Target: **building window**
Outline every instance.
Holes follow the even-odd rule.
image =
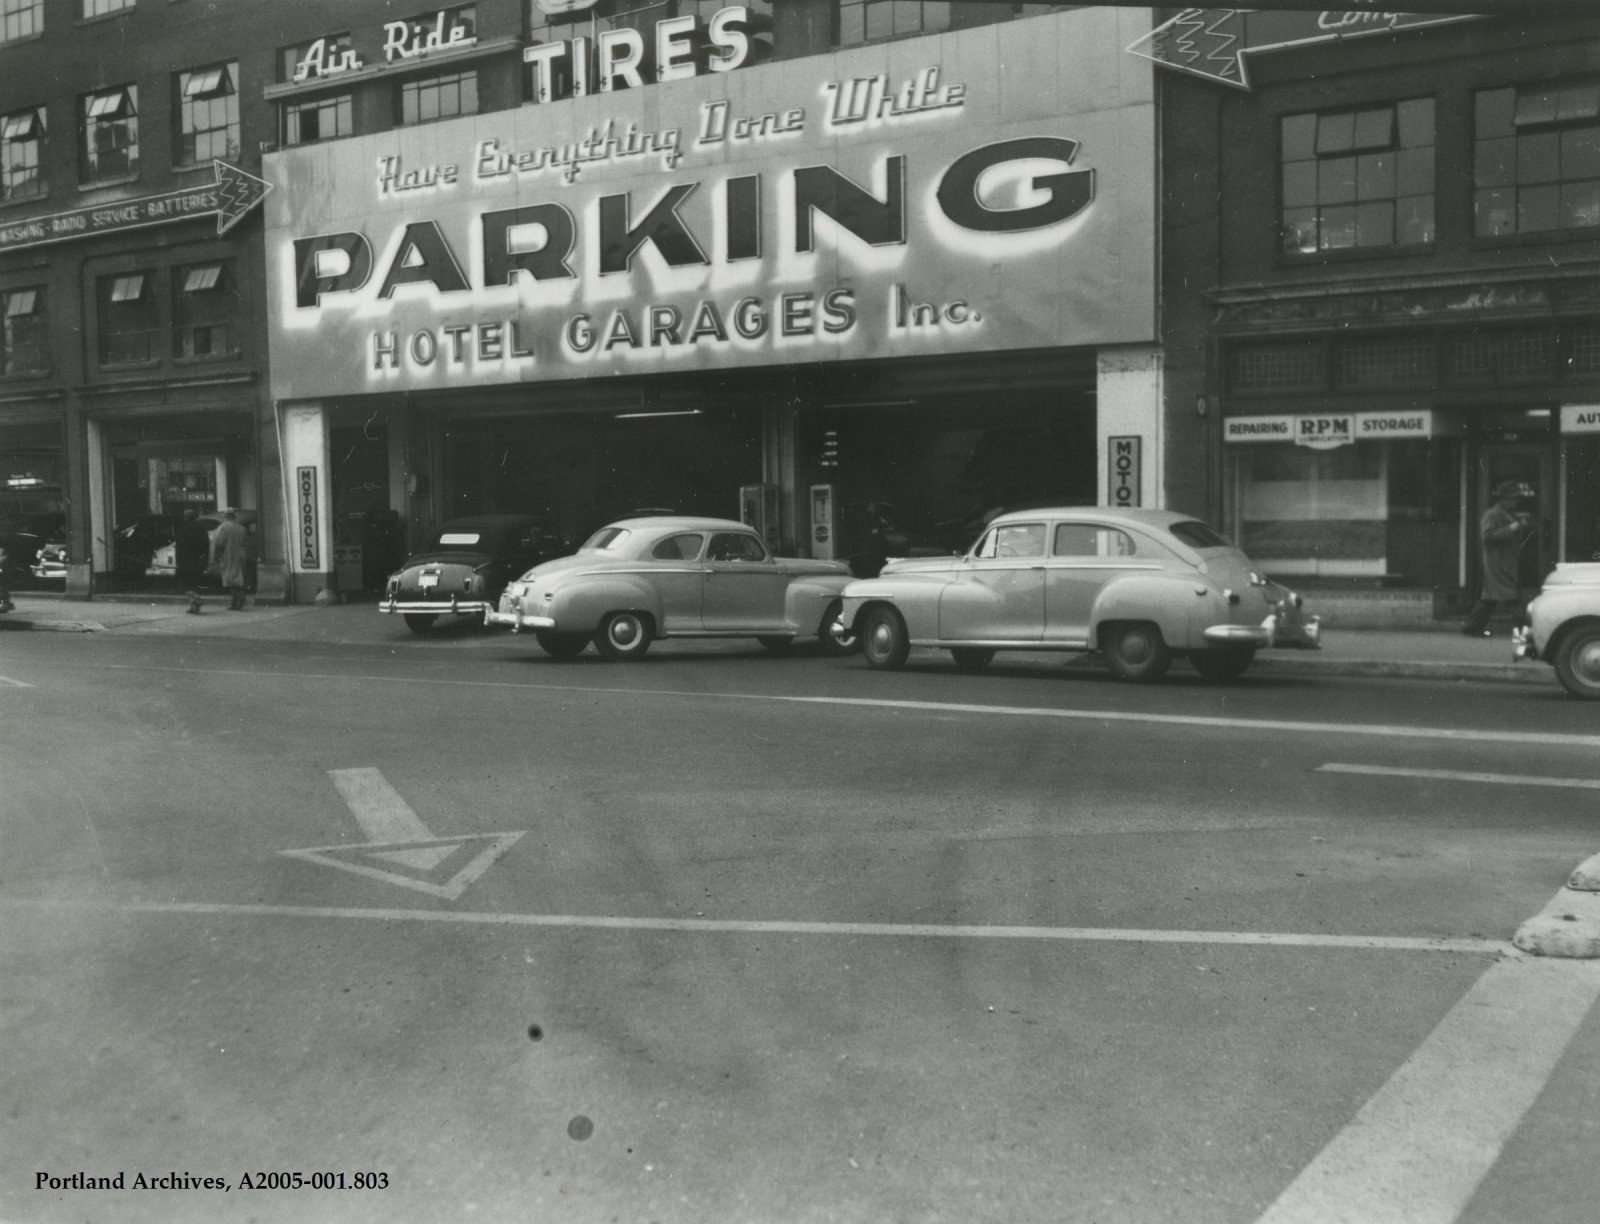
[[[352,110],[352,95],[345,94],[318,98],[310,101],[289,104],[284,107],[284,144],[292,146],[351,135],[353,131]]]
[[[178,120],[178,165],[205,164],[216,158],[238,158],[240,150],[240,134],[237,62],[232,62],[178,73],[176,80],[176,109]]]
[[[81,0],[81,17],[88,18],[101,16],[124,10],[129,10],[135,8],[136,0]]]
[[[1319,341],[1241,343],[1230,350],[1229,389],[1242,392],[1321,389],[1326,386],[1326,347]]]
[[[418,78],[404,82],[399,87],[400,112],[396,120],[403,125],[410,125],[452,116],[478,113],[478,85],[476,71],[460,73]]]
[[[0,45],[19,39],[28,38],[43,31],[43,0],[0,0]]]
[[[48,321],[46,307],[46,290],[42,285],[8,290],[0,293],[0,375],[43,373],[50,369],[48,342]]]
[[[1434,381],[1436,370],[1435,350],[1431,336],[1377,337],[1345,341],[1339,344],[1336,351],[1336,385],[1343,389],[1369,389],[1426,386]]]
[[[944,2],[907,2],[903,0],[840,0],[838,45],[845,46],[918,33],[933,33],[949,29],[951,4]]]
[[[1600,80],[1549,85],[1512,87],[1477,92],[1475,110],[1474,191],[1475,234],[1479,237],[1502,237],[1528,233],[1586,229],[1600,227]]]
[[[174,271],[173,352],[177,358],[199,358],[229,356],[239,352],[238,321],[240,317],[240,301],[231,265],[225,261],[177,267]]]
[[[26,198],[43,194],[44,188],[41,172],[41,159],[45,130],[45,110],[41,107],[12,112],[0,118],[0,201]]]
[[[1551,330],[1540,328],[1465,332],[1450,338],[1448,370],[1450,381],[1457,384],[1491,385],[1549,381],[1554,377],[1555,338]]]
[[[323,36],[310,42],[282,48],[279,53],[279,81],[296,82],[328,76],[358,67],[349,32],[340,32]]]
[[[136,174],[138,169],[137,85],[128,85],[82,98],[83,132],[82,163],[80,167],[80,180],[86,185]]]
[[[158,331],[150,286],[154,274],[147,272],[135,272],[98,278],[97,293],[99,336],[99,359],[102,367],[144,363],[156,359]]]
[[[1429,98],[1356,111],[1322,114],[1305,113],[1283,117],[1280,124],[1282,248],[1285,254],[1300,255],[1345,249],[1426,246],[1434,241],[1435,143],[1434,101]]]

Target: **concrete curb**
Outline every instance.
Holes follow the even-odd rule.
[[[0,631],[12,630],[21,631],[78,632],[76,633],[101,632],[106,631],[106,626],[97,622],[62,620],[33,621],[29,620],[0,621]]]
[[[1288,658],[1262,658],[1258,657],[1248,674],[1371,676],[1441,681],[1462,680],[1548,685],[1554,681],[1549,667],[1536,664],[1488,664],[1445,662],[1413,662],[1378,660],[1317,661]]]
[[[1581,864],[1574,871],[1568,881],[1567,888],[1580,891],[1600,892],[1600,854],[1596,854]]]
[[[1512,943],[1520,950],[1539,956],[1573,959],[1600,959],[1600,893],[1562,888],[1539,914],[1525,922],[1514,935]]]

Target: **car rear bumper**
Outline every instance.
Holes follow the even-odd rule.
[[[411,598],[387,597],[379,604],[379,611],[385,613],[442,615],[451,614],[460,616],[484,615],[489,608],[482,599],[461,599],[453,597],[447,600],[424,600]]]
[[[1320,617],[1287,616],[1281,613],[1272,613],[1258,625],[1224,624],[1204,629],[1203,637],[1209,645],[1264,648],[1320,649]]]
[[[552,630],[556,627],[554,619],[546,616],[534,616],[525,614],[517,610],[502,612],[489,607],[484,614],[485,625],[509,627],[513,633],[523,629],[542,630]]]

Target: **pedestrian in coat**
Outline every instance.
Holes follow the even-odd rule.
[[[1489,622],[1496,610],[1503,607],[1509,609],[1515,628],[1526,625],[1526,612],[1519,581],[1519,558],[1521,549],[1532,537],[1535,530],[1531,514],[1520,506],[1535,495],[1527,484],[1509,481],[1495,487],[1496,502],[1481,517],[1479,530],[1483,577],[1480,597],[1470,611],[1461,632],[1472,637],[1490,637]]]
[[[230,597],[229,610],[242,610],[245,605],[245,588],[244,567],[247,559],[248,537],[246,530],[237,520],[237,512],[231,508],[223,511],[222,521],[211,537],[210,559]]]

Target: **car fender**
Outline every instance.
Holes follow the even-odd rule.
[[[828,606],[840,598],[843,590],[854,581],[849,575],[819,575],[796,578],[790,582],[785,592],[784,621],[800,635],[815,634]]]
[[[631,611],[647,615],[657,627],[663,622],[660,600],[648,582],[633,576],[622,574],[596,574],[568,580],[554,589],[548,611],[543,614],[553,618],[557,632],[591,633],[597,631],[603,617],[612,612]]]
[[[1226,609],[1220,594],[1200,574],[1138,573],[1113,579],[1099,593],[1091,611],[1089,626],[1089,641],[1098,643],[1101,625],[1112,622],[1133,621],[1153,622],[1158,626],[1167,645],[1172,649],[1185,650],[1203,645],[1202,632],[1206,624],[1227,620]]]
[[[949,572],[932,574],[909,574],[851,582],[843,591],[845,633],[847,637],[859,633],[861,613],[877,604],[886,603],[896,608],[904,620],[911,639],[937,638],[939,600],[941,591],[952,580]]]

